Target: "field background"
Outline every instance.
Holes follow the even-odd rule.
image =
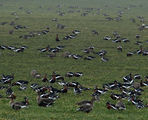
[[[102,88],[102,84],[116,80],[122,81],[122,77],[132,72],[134,74],[138,73],[144,76],[148,75],[148,56],[135,55],[131,57],[126,57],[126,53],[129,51],[133,51],[139,49],[139,46],[135,45],[135,35],[140,34],[141,36],[140,41],[144,42],[143,47],[148,49],[148,44],[144,41],[148,40],[148,30],[138,31],[138,25],[142,25],[135,16],[145,16],[145,23],[148,23],[148,0],[0,0],[0,23],[5,21],[9,23],[15,19],[15,16],[11,15],[12,12],[16,12],[19,19],[15,21],[18,24],[29,26],[27,29],[15,30],[13,35],[9,35],[8,31],[14,29],[9,24],[3,25],[5,26],[0,25],[0,45],[7,45],[18,46],[25,45],[29,47],[22,53],[15,53],[8,50],[0,51],[0,74],[8,74],[15,73],[15,77],[14,81],[21,80],[28,80],[30,83],[27,90],[18,92],[17,87],[12,88],[17,96],[17,101],[22,100],[24,96],[29,96],[30,104],[29,108],[18,111],[12,110],[9,105],[9,100],[0,97],[0,120],[133,120],[148,120],[148,108],[140,109],[136,109],[136,107],[126,102],[127,110],[123,111],[106,110],[105,104],[108,100],[113,102],[109,96],[110,92],[105,95],[101,96],[101,100],[99,103],[95,102],[94,109],[88,114],[76,111],[77,107],[75,103],[85,99],[91,99],[92,90],[84,92],[80,95],[74,95],[73,90],[69,90],[67,94],[61,95],[54,105],[48,108],[38,107],[36,101],[36,93],[29,87],[31,83],[35,82],[44,85],[40,79],[35,79],[30,76],[30,71],[36,68],[43,76],[45,72],[49,75],[54,71],[63,76],[69,71],[76,72],[83,72],[84,76],[80,78],[70,78],[72,79],[65,78],[66,81],[78,81],[84,86],[92,88],[96,85]],[[66,59],[62,56],[63,52],[68,51],[74,54],[84,54],[82,50],[90,46],[94,46],[96,51],[103,49],[107,50],[107,57],[110,61],[105,63],[100,60],[100,57],[96,56],[96,59],[89,61],[81,59],[80,60]],[[52,48],[58,45],[64,45],[65,47],[62,52],[58,53],[56,58],[51,59],[45,55],[47,53],[41,53],[36,49],[45,47],[49,44]],[[112,31],[118,31],[123,37],[127,37],[130,41],[130,43],[113,43],[110,41],[104,41],[103,38],[106,34],[112,36]],[[46,25],[50,27],[50,31],[47,35],[43,35],[28,39],[20,39],[19,36],[26,34],[30,31],[37,31],[45,29]],[[60,39],[61,39],[75,29],[82,31],[76,38],[68,41],[62,40],[58,43],[55,41],[55,37],[58,32]],[[123,10],[124,12],[122,20],[118,22],[114,21],[107,21],[102,14],[105,13],[112,17],[116,17],[119,10]],[[141,99],[146,103],[148,103],[148,90],[146,87]],[[80,15],[86,10],[83,8],[95,8],[86,17]],[[64,24],[66,29],[60,30],[55,27],[57,23]],[[121,53],[116,50],[119,45],[123,45],[123,52]],[[68,13],[70,9],[69,6],[79,6],[73,9],[74,13]],[[92,29],[99,32],[98,36],[91,34]],[[64,16],[59,16],[57,12],[58,11],[66,12]],[[136,22],[135,24],[130,21],[130,18],[135,18]],[[0,89],[0,94],[5,95],[5,91]],[[32,11],[32,14],[26,14],[26,10]],[[136,6],[126,10],[131,4]],[[96,14],[99,7],[100,9],[100,15]],[[53,18],[58,18],[57,22],[52,21]],[[61,5],[61,8],[58,8],[57,5]],[[18,9],[23,6],[22,10]],[[75,11],[80,10],[80,13]]]

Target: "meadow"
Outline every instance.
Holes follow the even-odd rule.
[[[137,28],[143,24],[136,16],[144,16],[144,24],[148,24],[148,0],[0,0],[0,23],[7,22],[5,25],[0,24],[0,45],[13,46],[19,47],[22,46],[27,46],[28,48],[24,50],[24,52],[17,53],[9,50],[0,50],[0,75],[4,74],[7,75],[14,73],[14,81],[25,80],[29,81],[29,85],[27,85],[27,90],[19,91],[17,85],[12,88],[16,96],[17,96],[16,101],[21,101],[24,96],[28,96],[30,104],[28,108],[23,109],[16,111],[11,108],[9,104],[10,99],[4,98],[0,98],[0,120],[132,120],[130,119],[139,120],[148,120],[148,109],[146,108],[138,109],[126,100],[124,100],[127,109],[123,111],[109,110],[106,107],[106,102],[110,101],[115,104],[115,101],[110,98],[110,91],[104,95],[101,96],[99,102],[95,102],[93,109],[90,113],[84,113],[75,110],[79,107],[75,103],[85,99],[90,100],[95,84],[101,89],[103,84],[115,81],[123,82],[122,78],[130,73],[135,74],[140,74],[144,81],[144,76],[148,76],[148,57],[146,56],[134,54],[133,56],[129,57],[126,56],[127,52],[139,50],[140,46],[135,44],[136,40],[136,34],[140,34],[141,36],[139,40],[142,42],[142,47],[148,51],[148,28],[141,31]],[[78,78],[74,77],[70,78],[63,77],[67,82],[76,81],[87,87],[92,89],[88,91],[83,91],[80,95],[76,95],[73,93],[73,89],[68,89],[68,94],[60,94],[60,98],[55,101],[55,104],[47,108],[41,107],[38,106],[36,100],[37,93],[30,88],[31,83],[37,83],[41,85],[51,85],[60,89],[61,88],[57,83],[53,84],[48,82],[44,83],[39,79],[33,78],[30,74],[30,72],[35,69],[43,76],[46,72],[49,79],[53,71],[63,76],[68,72],[83,72],[83,76]],[[94,46],[94,51],[97,52],[103,49],[107,51],[106,57],[110,60],[106,62],[101,61],[101,57],[90,53],[95,58],[91,60],[84,60],[83,58],[76,60],[72,58],[64,58],[63,55],[65,52],[69,52],[73,54],[79,54],[85,56],[89,56],[82,51],[90,46]],[[48,44],[51,47],[55,47],[59,45],[66,46],[60,52],[56,54],[56,57],[50,58],[47,52],[43,53],[37,49],[46,47]],[[127,43],[122,42],[120,43],[113,43],[112,40],[102,40],[106,36],[111,36],[113,39],[113,32],[116,31],[120,34],[122,38],[127,38],[131,41]],[[18,37],[33,31],[40,31],[45,29],[48,27],[50,28],[48,33],[44,35],[40,35],[26,39]],[[65,36],[70,34],[74,30],[79,30],[80,32],[74,39],[62,40]],[[140,97],[145,102],[143,103],[148,104],[148,87],[143,87],[144,91]],[[16,29],[9,24],[13,21],[18,25],[28,26],[26,28],[20,29]],[[115,19],[108,21],[106,17],[116,18],[122,10],[122,15],[121,20],[117,21]],[[57,24],[65,25],[65,29],[58,29]],[[120,44],[123,48],[122,53],[116,49]],[[6,89],[0,91],[0,95],[5,96]],[[58,34],[60,41],[56,43],[56,34]],[[98,35],[93,34],[92,30],[98,31]],[[135,18],[136,22],[132,23],[131,18]],[[9,30],[14,30],[13,34],[9,34]],[[82,13],[88,13],[84,17]],[[63,13],[62,17],[59,13]],[[54,21],[55,17],[58,21]],[[102,15],[107,14],[108,16]]]

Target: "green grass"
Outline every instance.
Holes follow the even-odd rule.
[[[70,89],[67,94],[61,95],[54,105],[48,108],[37,107],[36,98],[36,93],[29,88],[30,84],[35,82],[44,85],[40,79],[35,79],[30,76],[30,71],[36,68],[43,76],[45,72],[49,75],[54,71],[63,76],[70,71],[75,72],[79,71],[84,73],[84,76],[80,78],[70,78],[72,79],[65,78],[66,81],[78,81],[84,86],[92,88],[96,85],[100,87],[105,83],[114,81],[115,80],[122,81],[122,77],[132,72],[134,74],[138,73],[143,76],[148,75],[148,56],[134,55],[131,57],[126,57],[126,53],[129,51],[133,51],[139,49],[139,46],[135,45],[135,34],[141,34],[140,41],[145,42],[148,38],[147,34],[148,30],[142,31],[138,31],[138,27],[137,24],[141,24],[135,16],[145,16],[145,23],[148,24],[148,17],[147,12],[148,4],[147,0],[74,0],[1,0],[0,3],[3,4],[0,8],[0,23],[6,21],[10,23],[16,17],[11,15],[12,12],[16,12],[19,18],[15,23],[28,26],[30,28],[19,30],[15,30],[13,35],[9,35],[8,31],[14,29],[9,25],[0,26],[0,45],[10,45],[20,47],[18,46],[25,45],[30,47],[22,53],[16,53],[6,50],[0,50],[0,74],[8,74],[15,73],[15,77],[14,81],[21,80],[28,80],[30,83],[27,90],[19,92],[17,87],[13,88],[17,97],[16,101],[22,100],[24,96],[28,96],[30,101],[29,108],[16,111],[10,108],[8,99],[0,98],[0,120],[132,120],[130,119],[139,120],[147,120],[148,116],[148,112],[147,108],[141,109],[136,109],[136,107],[126,101],[127,110],[123,111],[106,110],[105,104],[108,100],[113,102],[109,96],[109,93],[101,96],[101,101],[98,103],[96,102],[92,111],[88,114],[76,111],[77,107],[75,103],[85,99],[91,99],[92,90],[84,92],[80,95],[74,95],[73,90]],[[84,61],[83,59],[75,60],[71,58],[67,59],[62,57],[62,55],[65,51],[69,51],[74,54],[78,54],[83,55],[82,50],[90,46],[95,46],[95,52],[103,49],[107,50],[107,57],[109,58],[109,62],[103,63],[98,56],[93,61]],[[47,46],[48,44],[52,47],[56,47],[58,45],[64,45],[65,47],[62,52],[58,53],[56,58],[51,59],[46,57],[46,53],[40,53],[37,49]],[[112,31],[118,31],[123,37],[127,37],[131,42],[127,44],[125,43],[113,43],[110,41],[104,41],[103,38],[106,35],[112,35]],[[27,40],[17,38],[21,35],[26,34],[31,31],[39,31],[45,29],[46,25],[50,27],[50,32],[46,35],[38,36]],[[58,32],[60,39],[61,39],[75,29],[77,29],[81,31],[77,38],[68,41],[62,40],[56,44],[55,37]],[[118,10],[124,10],[122,20],[118,22],[114,21],[107,21],[101,13],[107,13],[112,17],[116,17]],[[96,8],[87,15],[89,16],[82,17],[81,14],[87,7]],[[144,93],[140,98],[144,100],[144,103],[148,103],[148,89],[144,88]],[[56,24],[58,23],[66,25],[66,28],[62,30],[56,29]],[[123,45],[123,52],[121,53],[116,50],[117,45]],[[136,7],[126,11],[124,8],[130,5],[136,5]],[[69,6],[79,6],[73,9],[74,13],[67,13],[70,9]],[[59,10],[66,13],[64,16],[60,16],[55,12]],[[96,30],[99,32],[99,36],[93,35],[90,30]],[[130,21],[130,18],[135,18],[136,20],[136,25]],[[97,8],[101,8],[100,15],[96,15]],[[29,15],[24,11],[31,10],[33,14]],[[52,22],[52,18],[58,18],[58,22]],[[0,94],[5,95],[5,90],[0,90]],[[143,47],[148,49],[148,44],[144,43]],[[63,8],[56,8],[60,3]],[[23,10],[17,9],[22,6]],[[82,11],[80,13],[76,12],[78,10]],[[42,9],[38,7],[42,5]],[[117,8],[118,5],[122,8]],[[49,12],[48,8],[52,9]],[[48,83],[46,84],[50,85],[52,84]],[[108,5],[108,7],[104,6]]]

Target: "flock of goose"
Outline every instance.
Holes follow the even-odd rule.
[[[35,70],[34,69],[31,73],[32,77],[38,76],[37,78],[42,82],[50,83],[50,85],[43,86],[39,84],[35,83],[32,83],[28,81],[23,80],[19,80],[13,83],[14,79],[14,74],[12,75],[2,75],[2,77],[0,81],[1,87],[0,85],[0,90],[5,90],[6,92],[5,98],[4,95],[0,95],[1,99],[4,98],[10,99],[10,105],[13,109],[18,110],[22,108],[28,107],[30,105],[28,97],[24,97],[24,101],[18,102],[14,101],[16,98],[15,92],[13,90],[14,87],[17,86],[19,87],[18,91],[19,90],[23,92],[24,90],[29,89],[28,86],[30,83],[30,88],[34,91],[35,91],[37,95],[37,99],[36,99],[38,106],[46,107],[50,106],[55,103],[56,99],[59,99],[61,94],[67,94],[69,90],[73,89],[74,93],[74,94],[78,95],[82,93],[81,92],[90,90],[94,92],[89,96],[93,96],[91,100],[85,100],[75,104],[79,105],[78,106],[78,111],[89,112],[93,109],[94,103],[96,101],[100,102],[100,97],[104,94],[108,93],[112,100],[116,101],[116,104],[112,104],[109,100],[106,104],[107,109],[122,110],[126,110],[126,107],[124,102],[122,102],[126,100],[130,103],[134,105],[138,108],[140,109],[141,108],[148,107],[148,104],[145,103],[145,101],[139,99],[139,96],[143,94],[144,92],[144,88],[148,86],[148,76],[145,76],[145,81],[143,81],[142,75],[138,74],[133,75],[131,72],[129,75],[123,77],[123,82],[120,82],[116,80],[111,83],[105,83],[102,85],[102,89],[96,86],[93,88],[89,88],[85,87],[78,82],[74,81],[73,82],[69,82],[65,81],[66,77],[70,78],[73,77],[82,77],[84,73],[80,72],[67,72],[64,77],[60,75],[55,73],[54,71],[49,79],[45,73],[44,77],[39,76],[39,75],[39,73]],[[63,88],[60,89],[56,88],[51,85],[56,84]],[[118,91],[119,91],[118,94],[114,93]]]
[[[69,82],[65,79],[75,77],[82,77],[84,73],[80,72],[67,72],[64,77],[60,75],[55,73],[54,71],[50,77],[45,73],[44,77],[35,70],[31,72],[32,77],[41,80],[39,81],[48,84],[43,86],[37,83],[33,83],[29,81],[23,80],[19,80],[14,82],[14,75],[2,75],[0,82],[0,90],[5,90],[6,95],[0,95],[1,99],[5,98],[10,99],[10,105],[12,109],[17,110],[30,106],[29,99],[29,95],[28,97],[24,97],[24,101],[18,102],[15,101],[16,97],[20,97],[16,95],[13,89],[16,85],[18,88],[18,90],[23,91],[31,88],[37,95],[36,99],[37,105],[43,107],[47,107],[51,106],[55,103],[57,99],[60,99],[61,94],[68,94],[68,90],[73,90],[75,95],[80,95],[84,91],[93,91],[91,95],[91,100],[85,100],[75,104],[78,106],[77,111],[82,111],[88,113],[93,109],[95,101],[99,102],[101,100],[100,97],[104,94],[109,94],[109,97],[117,103],[114,104],[108,100],[105,104],[107,109],[122,110],[126,110],[126,105],[123,100],[134,105],[139,109],[148,107],[148,104],[138,98],[144,93],[144,88],[148,87],[148,76],[143,77],[139,74],[135,74],[135,75],[131,73],[123,78],[123,83],[116,80],[111,83],[103,83],[102,88],[98,88],[96,84],[94,88],[89,88],[85,87],[78,82],[77,81]],[[61,56],[67,58],[72,58],[76,60],[80,59],[89,60],[93,60],[99,56],[103,62],[107,62],[110,60],[105,56],[109,53],[103,49],[95,51],[95,46],[90,46],[80,51],[84,53],[82,55],[78,54],[73,54],[69,52],[64,52]],[[57,52],[63,52],[63,50],[67,46],[60,45],[53,47],[49,45],[45,47],[36,49],[42,53],[48,53],[47,56],[51,58],[56,57]],[[134,37],[137,40],[135,44],[138,45],[138,49],[133,52],[129,51],[126,55],[128,57],[134,54],[142,55],[143,56],[147,56],[148,52],[147,48],[143,48],[142,44],[145,43],[138,40],[142,37],[138,34]],[[108,35],[104,36],[103,40],[110,41],[114,43],[120,43],[122,42],[126,44],[131,41],[127,38],[122,36],[117,32],[113,32],[113,37]],[[19,38],[27,39],[42,35],[47,35],[50,31],[50,27],[48,26],[42,30],[29,32],[28,34],[20,35]],[[59,38],[59,34],[56,34],[55,42],[59,42],[63,40],[69,40],[74,39],[79,36],[80,30],[75,29],[68,35],[67,35],[62,39]],[[14,52],[22,52],[29,47],[23,46],[19,47],[4,45],[0,45],[0,50],[10,50]],[[108,15],[104,13],[102,15],[106,17],[105,19],[109,21],[115,20],[116,21],[120,21],[124,12],[119,11],[117,17],[113,18]],[[17,24],[13,21],[11,21],[10,24],[16,30],[22,29],[26,29],[27,26]],[[144,17],[139,16],[137,17],[143,24],[139,28],[140,31],[148,28],[144,23]],[[95,9],[92,8],[85,8],[85,12],[80,15],[85,16],[89,14],[89,13]],[[125,50],[120,44],[116,49],[121,52]],[[66,27],[61,24],[57,24],[57,29],[63,29]],[[93,30],[90,32],[94,35],[99,35],[100,33],[95,30]],[[58,11],[59,16],[63,16],[65,13],[61,11]],[[61,89],[51,86],[56,83]],[[10,30],[8,34],[13,34],[15,30]],[[27,11],[26,14],[32,14],[32,11]],[[9,24],[7,22],[2,22],[1,25]],[[17,14],[14,12],[12,15],[16,16],[17,20]],[[97,13],[100,14],[100,9],[97,9]],[[135,19],[131,19],[132,22],[135,23]],[[52,21],[57,21],[57,19],[53,19]],[[69,11],[69,13],[73,13],[73,11]],[[20,7],[20,10],[24,9]],[[73,8],[72,6],[69,8]],[[132,8],[133,6],[129,6]],[[116,93],[118,90],[118,94]],[[128,8],[124,9],[127,10]],[[76,11],[79,12],[81,11]]]

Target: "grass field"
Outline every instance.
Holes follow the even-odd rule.
[[[4,25],[0,25],[0,45],[12,46],[19,47],[24,45],[29,47],[24,52],[18,53],[8,50],[0,50],[0,74],[6,74],[6,75],[14,73],[15,79],[12,81],[23,80],[28,80],[29,84],[27,89],[23,91],[19,91],[17,86],[12,88],[17,96],[16,100],[21,101],[24,96],[28,96],[30,103],[29,108],[24,109],[17,111],[11,109],[8,98],[0,98],[0,120],[133,120],[148,120],[148,108],[138,109],[126,100],[124,101],[127,108],[125,111],[108,110],[106,107],[106,102],[109,101],[116,103],[110,97],[110,92],[100,97],[100,102],[95,102],[93,110],[89,113],[85,113],[76,111],[77,108],[76,103],[87,98],[89,101],[94,90],[84,91],[79,95],[73,94],[73,89],[69,89],[68,94],[60,94],[60,98],[56,100],[55,104],[53,106],[46,108],[40,107],[37,105],[36,98],[37,94],[29,87],[33,83],[38,83],[41,85],[52,85],[61,88],[57,83],[53,84],[49,83],[44,83],[39,79],[33,78],[30,74],[31,70],[35,69],[43,76],[46,72],[49,76],[54,71],[63,76],[69,71],[76,72],[83,72],[84,76],[77,78],[65,78],[65,81],[75,81],[79,82],[86,87],[92,88],[96,85],[101,88],[104,83],[112,82],[115,80],[122,82],[122,77],[128,75],[130,72],[134,74],[139,73],[144,80],[144,76],[148,75],[148,57],[136,54],[128,58],[125,54],[129,51],[135,51],[139,49],[139,46],[134,44],[136,41],[135,35],[140,33],[141,37],[139,41],[143,42],[143,48],[148,50],[148,43],[145,42],[148,40],[148,29],[141,31],[138,30],[138,26],[143,25],[136,16],[144,16],[145,24],[148,24],[148,0],[0,0],[0,23],[5,22],[9,22]],[[82,59],[77,60],[70,58],[65,58],[62,56],[64,52],[68,51],[73,54],[78,54],[87,56],[82,50],[90,46],[95,46],[94,51],[97,52],[104,48],[107,52],[106,57],[110,60],[107,62],[102,62],[100,56],[89,54],[96,57],[96,58],[90,61]],[[42,53],[37,49],[46,47],[48,45],[54,47],[61,45],[66,46],[63,50],[57,54],[56,58],[49,58],[46,53]],[[104,36],[112,36],[113,31],[118,31],[123,38],[127,38],[131,41],[128,43],[113,43],[111,40],[107,41],[103,40]],[[46,29],[47,25],[50,27],[49,34],[37,36],[27,39],[19,38],[20,35],[25,35],[32,31],[40,31]],[[63,40],[64,36],[69,34],[76,29],[81,31],[75,39]],[[105,19],[104,13],[114,18],[118,16],[118,11],[123,11],[122,17],[120,21],[114,21],[116,20],[109,21]],[[148,89],[146,86],[143,93],[140,97],[146,105],[148,102]],[[26,28],[17,30],[9,25],[12,20],[18,25],[28,26]],[[56,26],[58,23],[67,26],[63,29],[57,29]],[[123,47],[123,52],[118,52],[116,47],[120,45]],[[60,42],[55,41],[56,34],[59,34]],[[92,30],[98,31],[99,35],[92,34]],[[1,95],[5,96],[5,89],[0,91]],[[64,12],[64,16],[60,16],[57,11]],[[129,20],[133,17],[137,22],[133,23]],[[85,17],[80,15],[85,12],[89,12]],[[9,30],[14,30],[13,35],[9,34]],[[33,14],[27,14],[26,11],[31,11]],[[57,22],[51,20],[57,17]],[[93,10],[89,10],[85,8],[93,8]],[[17,15],[11,15],[15,11]],[[99,15],[98,12],[98,8],[100,8]],[[18,8],[22,7],[22,9]]]

